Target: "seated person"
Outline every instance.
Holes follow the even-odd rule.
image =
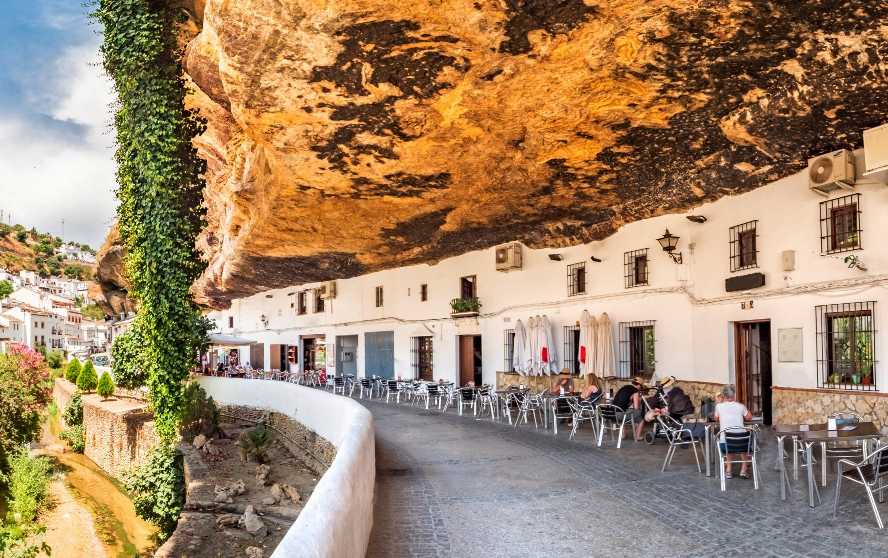
[[[742,404],[735,400],[736,394],[734,387],[730,385],[724,387],[721,393],[722,399],[716,406],[715,415],[715,419],[719,421],[720,429],[722,430],[730,428],[744,428],[744,420],[751,420],[752,416],[748,409]],[[737,454],[727,454],[725,457],[725,478],[732,478],[732,457]],[[740,478],[749,479],[748,468],[748,463],[745,462],[741,464]],[[724,434],[719,442],[723,453],[726,453]],[[748,456],[742,457],[748,460]]]
[[[595,374],[591,374],[587,377],[588,379],[589,385],[580,392],[580,403],[596,404],[601,399],[603,392],[600,386],[600,382]]]
[[[562,377],[557,384],[554,385],[550,390],[550,394],[557,396],[562,394],[562,388],[564,394],[572,393],[573,389],[572,380],[570,377]]]
[[[642,383],[638,378],[634,378],[631,383],[621,387],[614,396],[612,403],[627,413],[631,413],[630,416],[636,424],[635,439],[637,441],[641,439],[641,432],[644,427],[644,411],[641,404],[641,395]]]

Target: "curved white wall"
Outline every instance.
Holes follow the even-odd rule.
[[[271,558],[352,558],[365,556],[372,525],[375,478],[375,441],[372,415],[362,406],[351,399],[315,389],[277,381],[232,379],[203,376],[199,381],[209,395],[221,404],[247,406],[266,409],[284,414],[304,425],[333,444],[337,449],[336,457],[317,485],[301,513],[274,552]]]

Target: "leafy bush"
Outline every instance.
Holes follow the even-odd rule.
[[[185,385],[182,424],[182,434],[189,441],[199,434],[203,434],[208,437],[212,436],[218,428],[218,409],[212,397],[208,397],[204,389],[196,382],[191,382]]]
[[[252,457],[258,463],[263,463],[267,460],[267,455],[272,439],[272,433],[264,423],[260,423],[254,428],[242,432],[239,438],[239,444],[242,460],[246,461]]]
[[[27,447],[22,447],[8,459],[9,471],[8,478],[8,519],[18,524],[33,522],[46,499],[51,465],[47,458],[30,456]]]
[[[106,400],[109,397],[113,394],[115,390],[115,386],[113,381],[111,377],[106,370],[102,375],[98,382],[96,390],[99,396]]]
[[[96,388],[98,380],[94,365],[91,360],[87,360],[78,376],[76,384],[79,389],[84,392],[88,392],[93,390]]]
[[[71,427],[81,425],[83,421],[83,411],[81,394],[79,390],[75,390],[68,404],[65,409],[62,417],[66,426]]]
[[[82,369],[80,361],[75,356],[69,363],[67,367],[65,376],[68,381],[76,384],[79,375]]]
[[[451,300],[450,306],[453,313],[479,312],[482,304],[478,298],[458,298]]]
[[[5,466],[7,456],[11,456],[19,447],[34,440],[40,430],[41,416],[50,399],[49,373],[44,360],[36,351],[22,345],[14,344],[9,347],[7,354],[0,354],[0,463]]]
[[[117,385],[127,389],[136,389],[145,385],[147,378],[144,367],[141,362],[141,348],[144,344],[144,340],[141,334],[141,328],[138,324],[134,324],[128,331],[116,337],[112,346],[111,354],[112,358],[112,369]]]
[[[14,291],[14,287],[11,281],[7,280],[0,280],[0,299],[6,298],[8,296]]]
[[[85,429],[84,425],[80,424],[71,427],[63,431],[59,434],[59,438],[67,442],[71,450],[78,453],[83,453],[85,446]]]
[[[50,368],[55,369],[60,369],[64,362],[64,356],[62,352],[58,350],[52,350],[47,355],[47,362]]]
[[[181,455],[172,444],[163,444],[151,451],[144,465],[125,475],[124,483],[132,498],[137,514],[144,519],[157,525],[164,534],[170,534],[174,529],[184,502],[184,478]]]
[[[81,311],[84,318],[90,319],[92,320],[101,321],[105,319],[105,313],[99,305],[92,303],[93,304],[88,304],[81,307]]]
[[[16,235],[17,240],[22,243],[26,242],[28,238],[28,234],[26,231],[22,230],[17,232]]]

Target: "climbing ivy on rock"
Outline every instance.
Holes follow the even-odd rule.
[[[197,114],[185,107],[186,86],[181,65],[181,49],[176,39],[181,11],[173,3],[162,0],[98,0],[94,14],[105,30],[102,50],[104,67],[114,81],[119,103],[115,114],[116,140],[118,222],[121,237],[127,250],[126,271],[132,286],[130,292],[140,305],[135,324],[142,340],[138,362],[146,376],[158,434],[166,441],[174,440],[181,413],[184,382],[196,356],[199,313],[188,290],[205,266],[195,248],[195,238],[206,222],[202,195],[205,162],[199,158],[191,140],[206,128]]]

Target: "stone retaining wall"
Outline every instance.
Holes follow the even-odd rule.
[[[888,394],[875,392],[867,393],[835,390],[774,387],[772,391],[773,395],[773,422],[789,424],[824,423],[829,413],[848,410],[855,412],[866,420],[872,421],[881,429],[888,429]]]

